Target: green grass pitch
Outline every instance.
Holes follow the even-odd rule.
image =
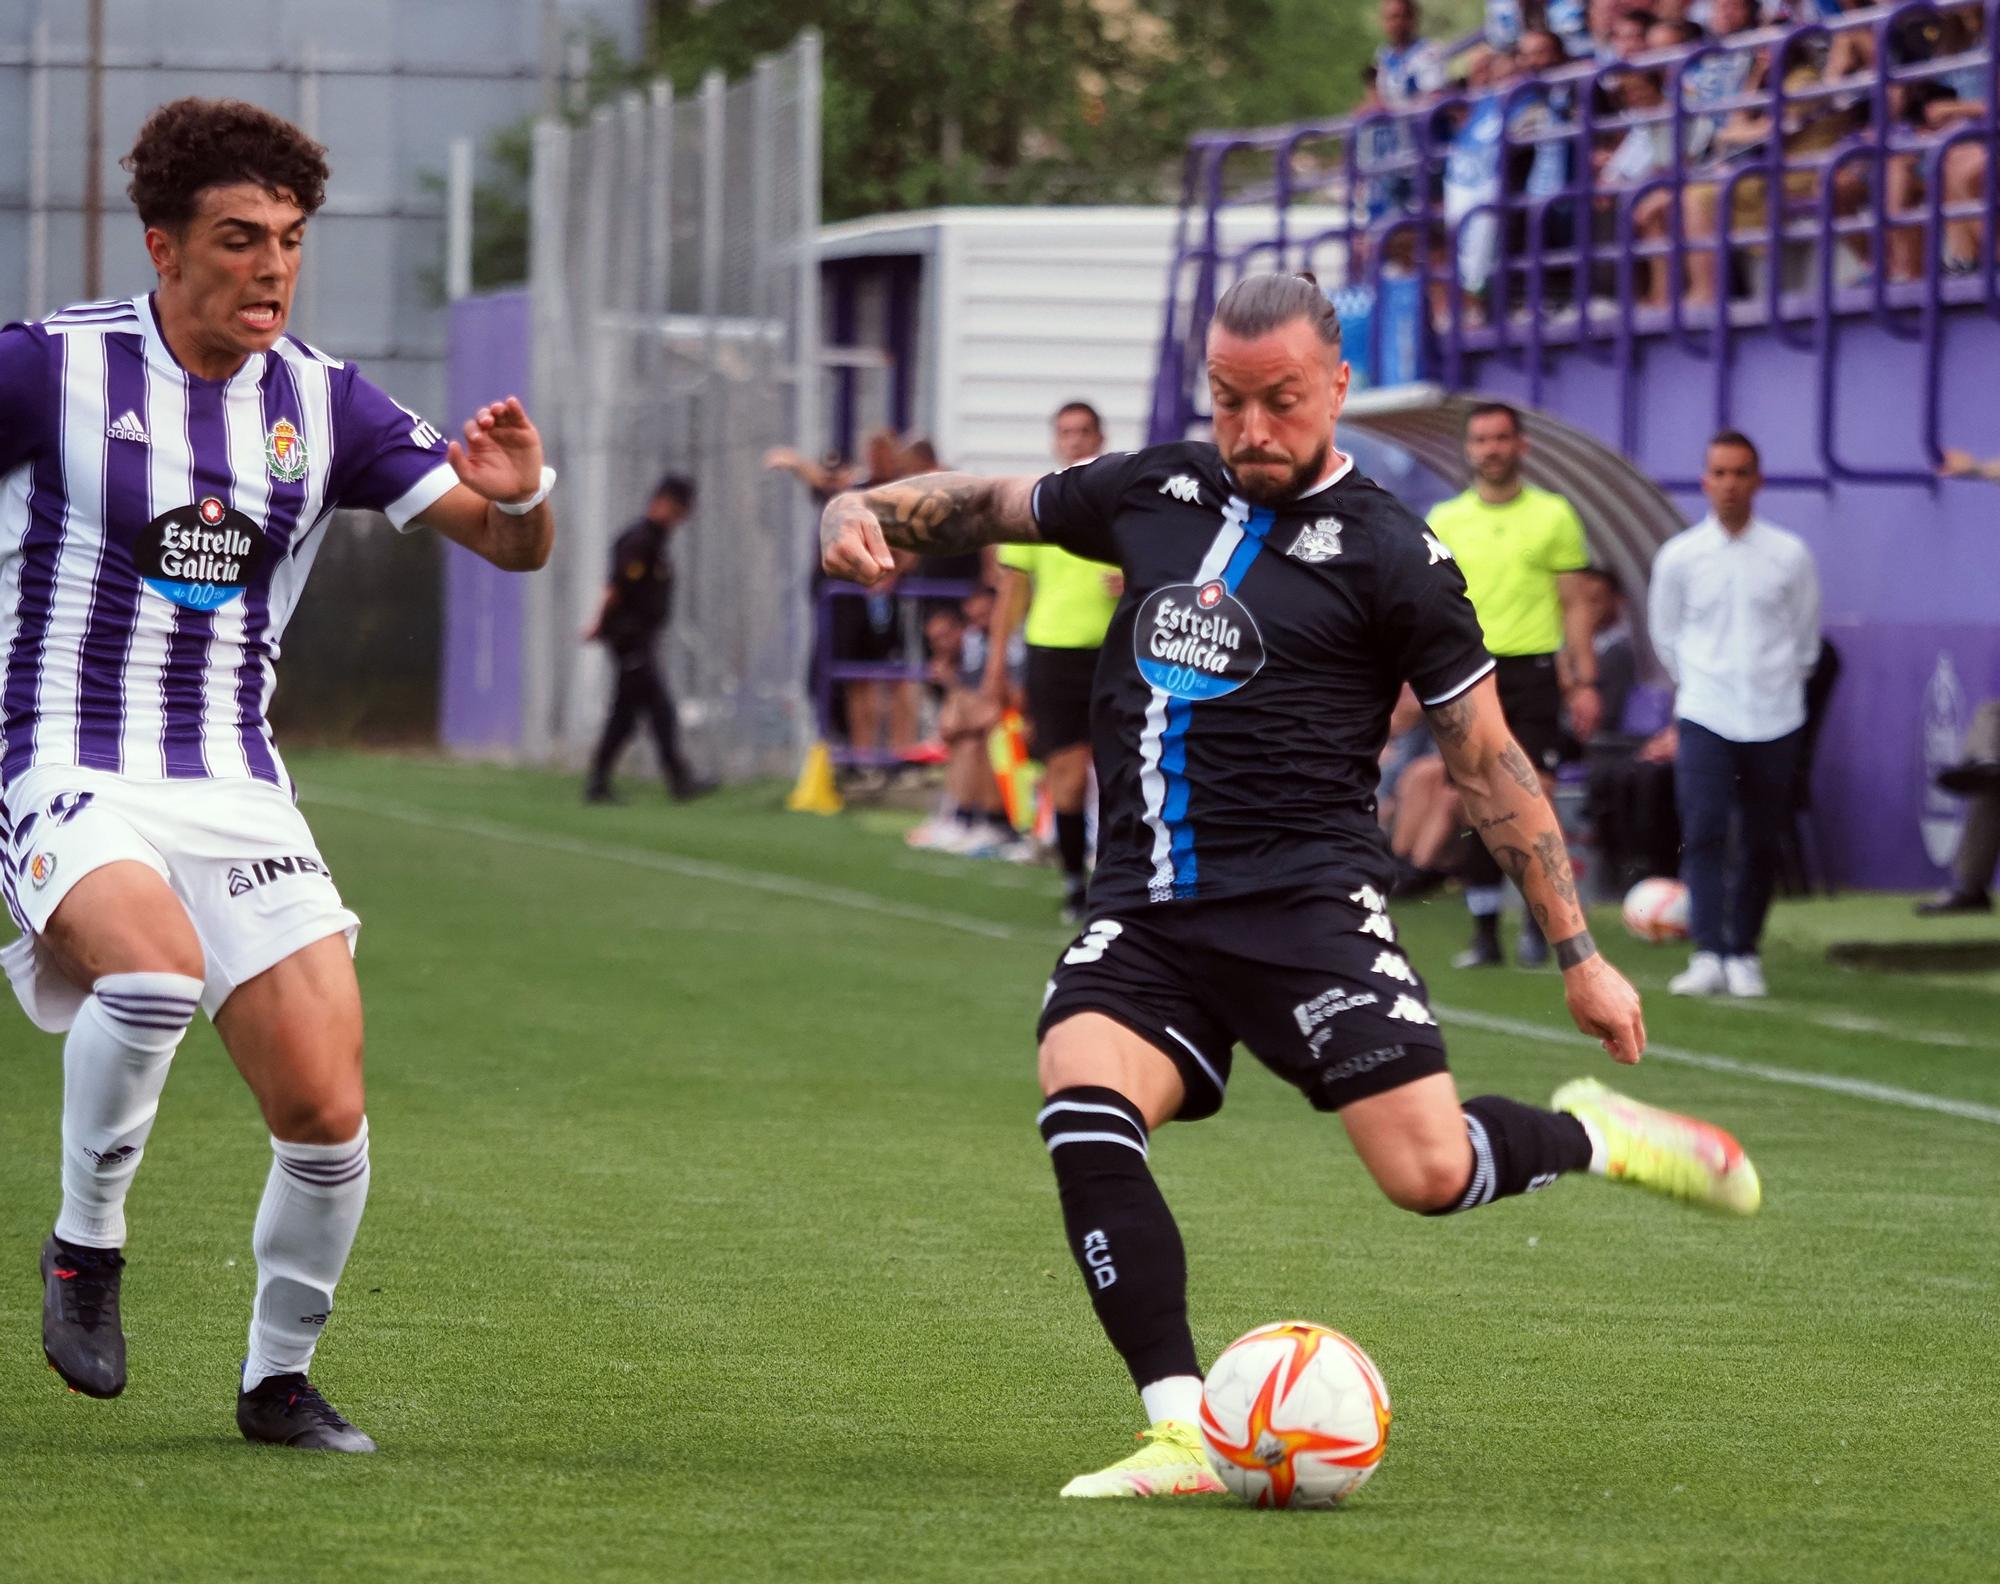
[[[1152,1157],[1190,1246],[1193,1318],[1205,1356],[1254,1322],[1303,1315],[1350,1331],[1382,1365],[1396,1409],[1388,1455],[1371,1485],[1333,1514],[1258,1514],[1221,1498],[1167,1505],[1058,1503],[1064,1479],[1120,1455],[1140,1415],[1064,1250],[1051,1178],[1033,1126],[1032,1015],[1058,945],[1049,876],[910,854],[882,820],[782,816],[770,789],[587,811],[567,778],[420,762],[319,755],[298,761],[307,811],[363,930],[376,1183],[315,1375],[385,1450],[364,1460],[248,1448],[230,1418],[251,1288],[250,1222],[269,1158],[252,1104],[204,1021],[182,1051],[132,1202],[126,1305],[133,1385],[110,1405],[66,1394],[39,1357],[34,1256],[55,1211],[60,1049],[0,1010],[0,1580],[76,1572],[126,1579],[708,1579],[1975,1580],[2000,1570],[2000,1193],[2000,984],[1986,978],[1864,978],[1825,966],[1819,933],[1838,908],[1887,917],[1895,902],[1826,903],[1781,920],[1768,1009],[1670,1003],[1663,982],[1682,957],[1599,933],[1647,991],[1653,1039],[1694,1060],[1649,1060],[1628,1087],[1735,1128],[1764,1171],[1765,1213],[1738,1224],[1586,1180],[1448,1221],[1398,1213],[1367,1183],[1339,1132],[1245,1057],[1222,1117],[1162,1134]],[[1450,902],[1402,908],[1398,921],[1440,1004],[1481,1016],[1451,1031],[1461,1089],[1540,1099],[1575,1072],[1615,1076],[1604,1057],[1495,1023],[1566,1027],[1553,974],[1460,975],[1443,966],[1464,924]],[[1837,1091],[1822,1080],[1856,1080],[1965,1103],[1959,1116]]]

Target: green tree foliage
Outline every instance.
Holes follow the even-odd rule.
[[[690,94],[710,69],[735,78],[812,26],[823,36],[823,212],[828,220],[945,204],[1171,202],[1178,198],[1181,152],[1190,133],[1203,128],[1260,125],[1339,113],[1353,103],[1375,42],[1374,0],[690,0],[652,0],[647,55],[622,62],[597,40],[578,112],[661,74]],[[474,277],[481,288],[517,281],[526,273],[528,131],[524,123],[490,142],[479,192]],[[1466,13],[1478,0],[1439,0]]]

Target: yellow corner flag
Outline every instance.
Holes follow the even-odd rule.
[[[841,813],[844,804],[835,782],[832,760],[825,741],[816,740],[808,751],[794,787],[788,797],[786,806],[789,811],[829,815]]]

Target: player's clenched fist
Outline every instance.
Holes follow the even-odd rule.
[[[895,570],[896,563],[883,534],[880,523],[860,492],[849,492],[834,496],[823,512],[820,531],[823,568],[828,574],[870,587]]]

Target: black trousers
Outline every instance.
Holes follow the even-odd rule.
[[[691,774],[680,752],[677,713],[652,648],[611,651],[617,671],[615,689],[610,710],[593,760],[590,783],[593,789],[608,789],[614,763],[630,739],[642,716],[650,725],[667,782],[677,792],[691,784]]]

